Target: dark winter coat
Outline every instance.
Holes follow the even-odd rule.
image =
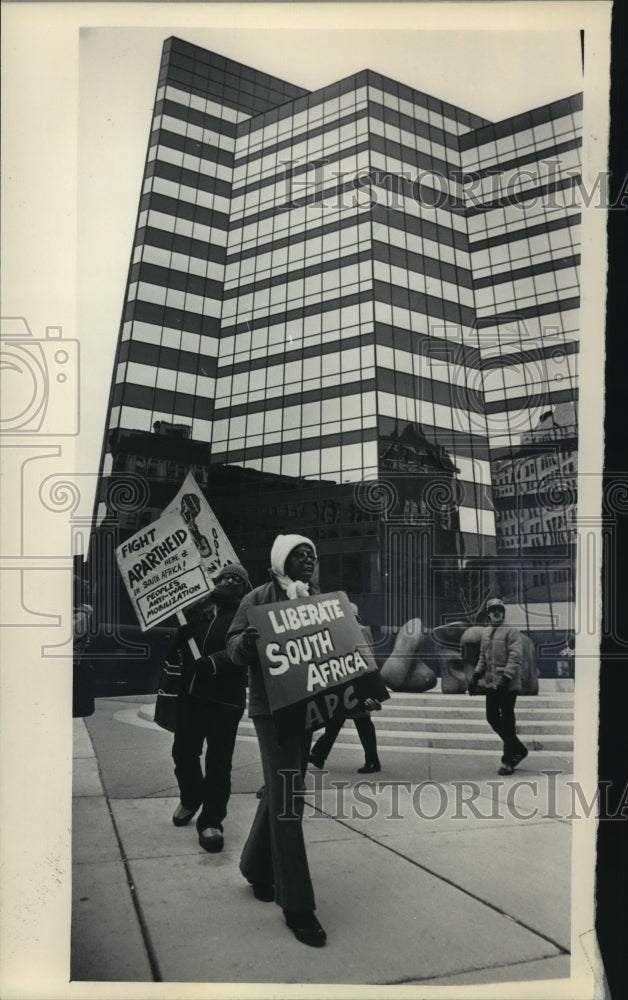
[[[207,609],[200,617],[177,631],[166,658],[179,657],[182,665],[181,689],[199,700],[245,707],[246,702],[247,668],[233,662],[226,651],[226,635],[237,608],[237,603],[211,602]],[[201,656],[201,661],[195,660],[187,640],[190,635],[196,640]]]
[[[273,604],[288,600],[287,595],[274,578],[243,597],[227,635],[227,648],[233,662],[249,669],[249,716],[270,715],[270,708],[258,655],[256,650],[248,651],[245,647],[241,635],[249,625],[247,609],[254,606]],[[316,593],[317,589],[310,584],[310,593]]]

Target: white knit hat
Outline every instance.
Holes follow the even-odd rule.
[[[315,558],[317,556],[315,545],[310,539],[300,535],[294,534],[280,535],[274,541],[270,554],[271,568],[274,574],[281,577],[285,575],[285,564],[288,557],[292,550],[301,544],[305,544],[313,550]]]

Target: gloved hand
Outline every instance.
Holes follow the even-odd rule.
[[[205,673],[212,676],[216,674],[216,666],[211,656],[201,656],[195,663],[196,669],[202,673]]]
[[[510,683],[510,678],[504,674],[499,679],[497,686],[497,691],[504,691],[509,689]]]
[[[256,649],[256,642],[259,637],[258,630],[252,626],[248,626],[241,635],[241,642],[243,649],[247,652],[254,652]]]
[[[372,698],[366,698],[364,701],[364,708],[368,711],[380,711],[382,706],[380,702]]]
[[[473,674],[468,683],[468,691],[471,696],[476,695],[479,681],[479,675]]]
[[[194,636],[194,631],[193,626],[187,623],[180,627],[178,637],[180,641],[186,641]]]

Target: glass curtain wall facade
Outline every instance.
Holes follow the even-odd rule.
[[[463,169],[468,176],[467,217],[487,430],[489,439],[502,594],[509,603],[520,606],[529,627],[572,628],[576,531],[575,519],[577,456],[577,369],[579,326],[579,195],[582,99],[577,95],[466,134],[460,141]]]
[[[571,176],[577,162],[577,97],[496,124],[367,70],[312,93],[173,38],[164,47],[111,397],[108,428],[150,432],[157,421],[188,425],[191,439],[208,443],[211,462],[306,481],[355,485],[385,481],[398,494],[391,442],[412,440],[412,462],[396,466],[400,476],[416,474],[423,460],[449,482],[448,522],[456,534],[455,559],[494,557],[506,515],[494,501],[491,479],[502,475],[548,409],[575,397],[577,306],[576,207]],[[113,466],[105,446],[101,472],[105,481]],[[532,178],[533,169],[554,172],[544,183]]]
[[[173,38],[165,42],[150,136],[110,406],[109,428],[126,427],[149,432],[157,419],[189,425],[193,439],[211,441],[226,254],[229,231],[237,124],[305,91]]]

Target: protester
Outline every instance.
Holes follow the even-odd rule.
[[[81,576],[75,573],[73,577],[73,700],[72,713],[73,717],[86,717],[92,715],[95,709],[93,676],[91,666],[85,659],[84,655],[89,643],[89,633],[90,623],[93,613],[93,607],[88,601],[87,587]]]
[[[381,710],[381,704],[373,698],[366,698],[360,708],[346,714],[339,713],[331,719],[325,727],[324,731],[312,748],[309,758],[309,762],[319,769],[322,769],[339,733],[347,719],[351,719],[354,723],[365,755],[365,761],[363,766],[357,769],[357,773],[375,773],[381,771],[381,765],[378,755],[376,731],[369,712]],[[366,641],[372,650],[372,636],[369,628],[360,622],[358,609],[354,603],[350,605],[361,628]]]
[[[215,587],[206,599],[187,611],[188,624],[177,631],[167,658],[178,655],[183,666],[178,700],[178,715],[172,752],[181,801],[172,817],[175,826],[186,826],[201,807],[196,823],[200,847],[209,852],[219,852],[224,846],[223,826],[231,791],[231,767],[238,726],[246,705],[246,670],[231,661],[225,649],[226,635],[242,596],[251,588],[247,571],[240,564],[231,564],[222,568],[215,580]],[[201,658],[195,659],[187,641],[191,636],[196,642]],[[206,743],[204,774],[199,758]]]
[[[252,886],[255,897],[263,901],[275,901],[282,909],[286,923],[300,942],[312,946],[325,945],[326,934],[315,915],[315,900],[302,830],[303,797],[298,794],[288,803],[286,793],[290,786],[290,776],[300,775],[301,787],[305,775],[312,735],[309,730],[278,743],[256,647],[257,630],[248,624],[247,612],[250,608],[307,596],[318,591],[311,581],[317,562],[316,549],[311,540],[302,535],[278,535],[270,552],[271,580],[244,597],[227,636],[227,649],[234,662],[249,667],[249,714],[253,720],[259,744],[265,784],[247,841],[241,854],[240,871]]]
[[[381,771],[381,764],[378,756],[376,730],[371,718],[370,711],[380,709],[381,705],[373,699],[366,699],[363,709],[346,715],[338,714],[326,725],[323,733],[318,739],[312,748],[309,758],[309,762],[319,769],[322,769],[339,733],[347,719],[351,719],[355,726],[364,751],[365,759],[364,765],[357,769],[357,773],[363,774],[374,773]]]
[[[470,695],[476,694],[479,682],[483,677],[486,690],[486,718],[491,727],[503,741],[503,753],[498,774],[511,775],[515,768],[529,753],[516,734],[516,720],[514,711],[517,695],[521,690],[522,635],[516,628],[504,624],[505,606],[499,597],[487,601],[489,624],[484,630],[481,639],[479,658],[468,686]]]

